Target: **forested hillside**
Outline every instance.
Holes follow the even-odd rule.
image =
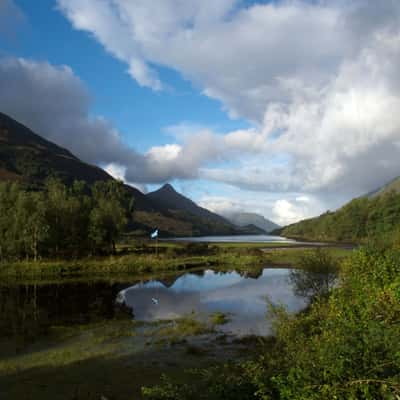
[[[328,212],[318,217],[302,221],[288,226],[279,231],[283,236],[313,240],[342,241],[349,241],[353,242],[364,241],[370,238],[384,237],[393,233],[400,228],[400,194],[394,191],[390,191],[378,196],[356,198],[336,212]]]

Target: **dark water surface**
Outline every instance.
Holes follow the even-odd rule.
[[[209,270],[149,281],[138,282],[77,282],[10,284],[0,284],[0,357],[22,352],[36,341],[46,337],[51,329],[58,326],[76,326],[121,318],[133,318],[143,321],[153,321],[178,318],[194,311],[197,318],[205,318],[214,312],[228,313],[231,321],[219,328],[224,331],[239,335],[248,334],[268,334],[270,325],[266,317],[267,306],[266,295],[272,302],[285,304],[290,311],[296,312],[305,307],[307,301],[295,295],[291,284],[288,279],[290,269],[267,269],[258,276],[245,276],[235,272],[216,272]]]
[[[66,282],[46,283],[38,281],[34,283],[16,284],[18,283],[0,284],[0,356],[16,354],[21,352],[39,339],[46,338],[52,327],[69,326],[75,326],[115,319],[120,312],[115,306],[115,300],[120,290],[128,285],[124,284],[104,282]]]

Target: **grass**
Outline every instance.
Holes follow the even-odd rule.
[[[301,255],[312,250],[295,247],[280,248],[288,245],[280,244],[276,245],[255,243],[219,243],[214,245],[200,244],[189,244],[162,242],[159,246],[157,255],[152,245],[143,244],[121,245],[119,249],[119,254],[114,256],[96,257],[74,260],[44,260],[36,262],[24,261],[0,264],[0,277],[5,278],[22,279],[49,278],[54,277],[65,278],[89,276],[104,276],[119,275],[140,276],[163,272],[184,271],[202,268],[225,269],[234,269],[246,272],[254,272],[267,265],[277,265],[294,266]],[[341,258],[349,254],[348,250],[332,247],[326,249],[335,257]]]
[[[158,337],[159,337],[177,340],[188,337],[193,336],[210,333],[212,332],[212,328],[207,324],[197,319],[195,314],[192,314],[175,320],[168,323],[167,326],[161,326],[155,331]]]
[[[306,254],[310,253],[314,250],[310,248],[295,248],[291,249],[276,249],[270,250],[265,252],[265,262],[272,266],[287,266],[296,267],[297,264],[300,258]],[[349,256],[352,251],[346,249],[333,247],[329,247],[324,250],[330,255],[334,258],[339,260]]]
[[[225,314],[221,312],[214,312],[210,317],[211,323],[214,325],[223,325],[229,322],[230,320],[230,318]]]
[[[189,254],[179,245],[165,244],[162,251],[157,255],[150,246],[151,253],[147,254],[142,254],[135,252],[106,257],[89,258],[74,260],[44,260],[36,262],[24,261],[0,264],[0,276],[20,278],[25,277],[49,277],[53,276],[66,277],[76,276],[121,274],[138,275],[166,271],[183,271],[191,269],[224,266],[238,267],[243,266],[259,265],[262,261],[261,254],[247,254],[243,251],[225,251],[211,248],[197,254],[191,250]],[[148,252],[150,247],[146,247],[144,252]]]

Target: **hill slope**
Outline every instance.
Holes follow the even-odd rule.
[[[269,233],[275,230],[280,228],[280,226],[271,221],[267,219],[263,216],[255,213],[238,212],[234,213],[227,213],[223,215],[232,223],[237,226],[242,227],[248,225],[253,225],[264,231],[265,233]]]
[[[295,238],[300,238],[312,240],[343,241],[359,242],[371,238],[379,238],[384,239],[390,237],[400,229],[400,194],[395,191],[388,191],[384,190],[380,193],[369,197],[365,196],[353,200],[335,212],[328,212],[318,217],[302,221],[288,226],[281,229],[276,232],[284,236]]]
[[[23,125],[12,119],[4,114],[0,113],[0,179],[13,178],[31,184],[40,184],[45,179],[50,176],[54,176],[58,177],[66,183],[72,183],[73,180],[83,180],[89,183],[97,181],[112,179],[110,175],[100,168],[84,163],[73,155],[67,150],[56,145],[39,136]]]

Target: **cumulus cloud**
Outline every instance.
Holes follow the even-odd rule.
[[[105,171],[109,174],[115,179],[125,182],[126,169],[127,168],[123,166],[115,163],[111,163],[103,167]]]
[[[254,129],[230,133],[222,137],[211,132],[193,132],[181,143],[151,150],[148,155],[154,158],[156,171],[165,168],[171,176],[207,178],[255,190],[274,191],[278,190],[319,192],[346,191],[350,195],[370,190],[400,172],[400,163],[397,157],[400,131],[399,100],[400,3],[395,0],[372,2],[360,0],[348,2],[334,0],[321,2],[285,1],[257,4],[244,8],[235,0],[194,1],[166,0],[151,2],[143,0],[130,1],[122,0],[58,0],[59,8],[77,29],[89,32],[111,53],[126,63],[130,69],[139,59],[149,83],[135,73],[131,75],[141,84],[157,90],[163,87],[157,76],[155,66],[165,66],[176,70],[201,88],[206,95],[220,100],[231,116],[241,116],[255,123]],[[209,168],[208,161],[222,161],[233,157],[239,160],[237,169]],[[183,166],[187,174],[180,173]]]
[[[287,225],[295,222],[299,220],[307,218],[313,215],[308,207],[305,206],[303,202],[289,201],[285,199],[282,199],[275,202],[272,211],[276,221],[278,221],[282,226]]]
[[[295,1],[291,0],[251,5],[245,8],[236,0],[208,0],[200,2],[196,0],[157,0],[150,2],[146,0],[58,0],[59,7],[75,28],[89,32],[112,54],[126,63],[131,74],[140,84],[159,90],[163,85],[156,76],[154,66],[160,65],[175,69],[201,87],[206,94],[220,100],[232,115],[240,115],[258,122],[262,120],[267,103],[285,101],[288,97],[285,81],[295,78],[307,84],[325,83],[341,64],[343,60],[357,55],[378,29],[394,29],[398,24],[399,3],[395,0],[385,0],[385,4],[361,0],[347,2],[334,0],[321,2]]]

